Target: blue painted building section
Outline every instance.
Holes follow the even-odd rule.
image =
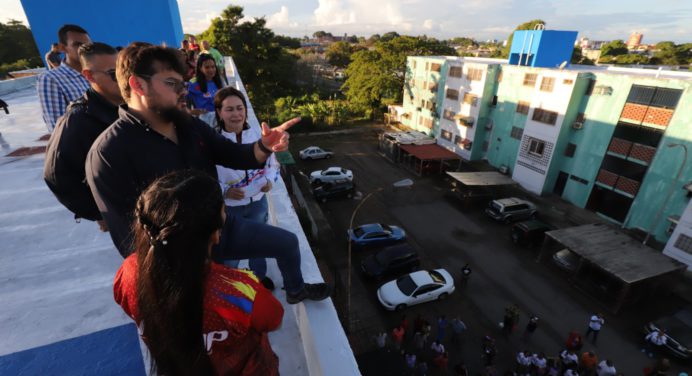
[[[18,376],[31,375],[133,375],[146,375],[143,358],[140,349],[137,328],[133,323],[95,332],[82,336],[6,355],[0,357],[0,375],[14,375]]]
[[[60,1],[32,0],[20,0],[26,15],[36,43],[42,55],[49,50],[52,43],[58,42],[57,30],[64,24],[76,24],[87,30],[92,40],[106,43],[115,46],[125,46],[134,41],[143,41],[155,44],[165,43],[170,46],[177,47],[183,38],[183,32],[177,0],[149,0],[145,1],[133,0],[107,1],[80,0]]]
[[[513,35],[509,58],[509,64],[536,67],[541,67],[554,68],[565,62],[569,63],[571,59],[578,32],[574,31],[540,30],[516,30]]]

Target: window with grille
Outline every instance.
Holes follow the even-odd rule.
[[[482,78],[483,70],[478,68],[468,68],[467,73],[467,79],[471,81],[480,81]]]
[[[456,120],[454,118],[456,114],[454,111],[448,110],[447,109],[443,111],[443,118],[448,120],[452,121]]]
[[[548,92],[552,92],[554,87],[554,83],[555,79],[551,77],[543,77],[541,82],[540,89],[541,91]]]
[[[448,75],[451,77],[461,78],[463,74],[463,68],[460,66],[451,66]]]
[[[523,129],[515,126],[513,126],[511,130],[510,137],[518,140],[522,140],[521,139],[523,135]]]
[[[682,93],[682,90],[638,85],[634,85],[633,84],[627,99],[627,103],[632,103],[669,109],[675,109]]]
[[[539,122],[550,125],[554,125],[556,122],[558,116],[557,112],[545,110],[546,109],[536,108],[533,113],[532,119]]]
[[[573,157],[575,153],[576,149],[576,144],[572,143],[568,143],[566,148],[565,151],[565,156],[569,157]]]
[[[542,157],[544,152],[545,146],[545,142],[541,140],[530,138],[529,141],[529,151],[528,149],[529,154],[539,157]]]
[[[446,130],[441,130],[441,138],[446,139],[444,140],[450,141],[452,140],[452,136],[453,136],[451,132]]]
[[[432,63],[430,67],[430,70],[434,72],[440,72],[441,68],[441,64],[436,63]]]
[[[530,106],[530,103],[525,101],[519,101],[517,105],[516,112],[519,113],[526,115],[528,115]]]
[[[417,64],[416,60],[413,60],[412,65],[412,66],[415,71]]]
[[[459,91],[454,89],[449,89],[449,87],[446,91],[446,98],[453,100],[458,100],[459,98]]]
[[[689,236],[681,233],[675,243],[674,246],[679,249],[687,253],[692,254],[692,237]]]
[[[530,73],[526,73],[524,77],[523,84],[525,86],[535,86],[537,78],[537,74]]]
[[[575,82],[571,79],[564,79],[563,82],[563,84],[568,85],[570,85],[574,83]]]
[[[463,103],[469,104],[473,106],[476,106],[478,97],[470,93],[465,93],[463,99]]]
[[[424,118],[423,125],[425,127],[429,129],[432,129],[433,125],[433,120],[428,118]]]

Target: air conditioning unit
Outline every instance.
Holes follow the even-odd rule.
[[[501,165],[499,168],[499,172],[505,175],[507,175],[509,173],[509,169],[507,165]]]
[[[575,129],[582,129],[583,127],[583,122],[577,121],[576,121],[572,123],[572,128]]]

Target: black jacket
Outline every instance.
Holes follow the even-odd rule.
[[[139,194],[157,178],[173,171],[184,169],[194,169],[204,171],[217,178],[215,164],[237,169],[250,169],[263,167],[254,157],[254,144],[236,144],[218,134],[205,123],[195,117],[187,117],[175,123],[178,140],[176,144],[151,128],[123,105],[119,109],[119,117],[94,143],[88,155],[85,167],[89,186],[108,228],[114,243],[123,257],[133,252],[132,243],[131,224],[133,211]]]
[[[58,121],[55,129],[48,143],[44,167],[44,180],[61,204],[74,213],[75,218],[84,218],[90,220],[100,220],[101,216],[85,178],[84,166],[89,149],[100,134],[118,118],[118,108],[90,88],[83,96],[70,104],[65,113]]]

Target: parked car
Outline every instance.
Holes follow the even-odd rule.
[[[529,218],[534,219],[538,213],[535,205],[528,201],[517,198],[505,198],[491,201],[485,211],[487,215],[496,220],[508,223],[519,220]]]
[[[408,274],[397,279],[386,283],[377,290],[377,297],[381,304],[388,310],[400,310],[410,306],[434,300],[442,300],[449,296],[455,289],[453,277],[444,269],[418,271]]]
[[[299,155],[302,160],[312,159],[310,160],[319,159],[327,159],[331,158],[334,154],[333,152],[326,149],[323,149],[317,146],[311,146],[304,149],[299,152]]]
[[[578,256],[568,249],[563,249],[553,254],[552,258],[555,265],[564,270],[570,272],[574,272],[578,266],[579,260]]]
[[[352,180],[353,176],[352,171],[339,167],[329,167],[328,169],[322,170],[313,171],[310,175],[310,183],[318,184],[343,180]]]
[[[645,327],[646,334],[650,333],[659,329],[663,329],[667,338],[665,346],[667,352],[678,358],[690,361],[692,360],[692,306],[688,306],[670,316],[664,317],[649,323]]]
[[[376,224],[367,224],[351,229],[347,230],[347,239],[355,245],[360,247],[382,245],[388,245],[405,240],[406,234],[404,230],[398,226],[375,223]]]
[[[361,269],[366,276],[373,278],[381,278],[386,276],[399,275],[405,272],[410,272],[418,269],[420,262],[417,252],[409,245],[404,243],[387,247],[375,254],[369,256],[361,262]]]
[[[317,187],[313,189],[313,194],[316,200],[320,201],[324,203],[331,199],[336,198],[344,197],[348,198],[352,198],[355,192],[355,185],[352,181],[346,180],[341,181],[337,181],[330,183],[326,183]]]
[[[553,230],[553,227],[539,220],[527,220],[514,224],[511,229],[511,238],[514,243],[518,245],[532,247],[537,246],[542,244],[545,236],[545,232]]]

